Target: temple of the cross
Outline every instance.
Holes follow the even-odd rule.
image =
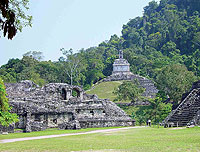
[[[119,58],[115,60],[113,64],[113,68],[112,75],[109,76],[103,79],[103,81],[117,81],[126,80],[130,81],[137,80],[139,83],[141,87],[145,88],[145,93],[144,91],[143,96],[147,97],[151,97],[151,98],[155,97],[155,95],[158,91],[154,85],[154,83],[150,80],[144,77],[134,74],[130,71],[130,65],[127,60],[123,58],[123,52],[121,49],[119,52]]]
[[[123,52],[121,49],[119,52],[119,59],[116,59],[114,62],[113,66],[113,70],[112,74],[131,74],[130,69],[130,65],[127,60],[123,58]]]

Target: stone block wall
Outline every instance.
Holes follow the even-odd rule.
[[[171,112],[163,122],[163,124],[167,126],[167,124],[172,123],[176,126],[184,126],[192,124],[197,125],[199,124],[200,118],[200,85],[200,81],[194,83],[192,88],[189,93],[185,96],[177,108]]]
[[[99,99],[96,95],[89,95],[85,94],[81,88],[77,86],[71,86],[67,84],[59,83],[54,83],[48,84],[41,88],[40,88],[29,81],[24,81],[18,84],[6,84],[7,88],[7,92],[10,104],[13,108],[11,112],[18,113],[20,122],[16,123],[16,128],[24,129],[25,132],[36,131],[44,130],[48,128],[73,129],[79,129],[82,127],[86,128],[91,127],[121,126],[129,126],[133,125],[134,120],[127,116],[125,112],[112,102],[111,101]],[[71,93],[74,88],[77,93],[77,97],[72,97]],[[70,91],[70,94],[66,93]]]

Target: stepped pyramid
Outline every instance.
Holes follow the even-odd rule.
[[[119,52],[119,58],[114,60],[113,67],[112,75],[109,76],[102,80],[105,81],[116,81],[127,80],[131,81],[136,80],[138,81],[141,87],[145,88],[145,93],[144,91],[143,96],[153,98],[155,97],[156,93],[158,93],[158,91],[156,87],[154,85],[153,81],[150,80],[144,77],[134,74],[130,71],[130,65],[127,60],[123,58],[123,52],[121,49]]]
[[[163,123],[165,126],[169,124],[173,124],[176,126],[184,126],[193,124],[195,125],[199,125],[200,123],[200,81],[198,81],[193,84],[192,88],[189,93],[187,93],[186,97],[185,97],[177,108],[171,112],[163,122]]]

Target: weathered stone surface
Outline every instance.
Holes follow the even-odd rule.
[[[143,96],[152,98],[155,97],[156,93],[158,93],[158,91],[154,85],[154,83],[150,80],[144,77],[137,75],[134,74],[130,72],[128,74],[123,72],[117,72],[119,73],[111,74],[113,75],[106,77],[108,78],[103,79],[103,81],[116,81],[127,80],[132,81],[136,80],[138,81],[140,86],[144,88],[145,88],[145,93],[144,91]]]
[[[199,125],[200,123],[200,81],[198,81],[193,84],[192,88],[189,93],[187,93],[183,96],[185,96],[182,100],[178,107],[170,113],[167,117],[163,122],[163,125],[167,126],[167,124],[172,123],[174,123],[175,126],[179,126],[194,125]]]
[[[195,116],[191,122],[189,123],[191,124],[200,125],[200,110],[198,110]]]
[[[14,129],[15,125],[13,124],[9,125],[8,127],[0,125],[0,134],[7,133],[14,133]]]
[[[150,80],[144,77],[137,75],[136,75],[131,72],[130,71],[130,65],[127,60],[123,58],[123,52],[121,49],[119,52],[119,59],[116,59],[113,64],[113,71],[111,76],[106,77],[103,81],[116,81],[127,80],[131,81],[136,80],[138,81],[141,87],[145,88],[145,93],[144,91],[143,96],[152,98],[155,97],[156,93],[158,93],[158,91],[154,85],[154,83]],[[142,103],[137,103],[140,104]]]
[[[112,74],[116,74],[120,72],[121,73],[126,74],[130,74],[130,65],[126,59],[120,58],[121,59],[116,59],[113,64],[113,70]]]
[[[129,126],[134,125],[134,121],[121,109],[112,102],[111,101],[99,99],[96,95],[89,95],[85,93],[81,88],[77,86],[73,86],[63,83],[52,83],[48,84],[41,88],[36,85],[30,81],[22,81],[21,83],[13,84],[6,84],[6,88],[10,104],[13,108],[11,112],[18,113],[20,122],[16,123],[16,128],[24,129],[25,132],[37,131],[44,130],[47,128],[74,129],[93,127],[121,126]],[[72,97],[72,90],[74,90],[78,93],[76,97]]]

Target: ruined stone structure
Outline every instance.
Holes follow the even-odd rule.
[[[130,65],[127,60],[123,58],[123,52],[121,49],[119,52],[119,59],[116,59],[114,62],[113,66],[113,70],[112,75],[117,74],[123,74],[127,75],[131,74],[130,69]]]
[[[144,77],[137,75],[136,75],[131,72],[130,71],[130,65],[127,60],[123,58],[123,52],[121,49],[119,52],[119,59],[114,60],[113,69],[112,75],[107,77],[108,78],[103,79],[103,81],[113,81],[130,80],[137,80],[139,83],[141,87],[145,88],[145,92],[144,92],[143,96],[153,98],[158,91],[154,85],[154,83],[150,80]]]
[[[116,59],[114,62],[113,66],[113,70],[112,74],[120,73],[123,74],[131,74],[130,69],[130,65],[126,59]]]
[[[186,94],[182,101],[177,108],[170,113],[167,118],[163,121],[163,125],[167,126],[171,125],[176,126],[196,125],[200,125],[200,81],[198,81],[193,84],[192,88],[189,93]]]
[[[19,114],[19,122],[15,124],[15,128],[23,129],[27,132],[43,130],[47,128],[72,129],[76,129],[92,127],[99,127],[122,126],[130,126],[134,125],[134,121],[121,109],[112,102],[107,100],[100,99],[95,95],[89,95],[85,93],[79,86],[73,86],[63,83],[52,83],[48,84],[41,88],[32,82],[27,80],[19,83],[13,84],[6,84],[6,89],[8,96],[10,105],[13,107],[12,112]],[[73,97],[72,95],[72,91],[76,92],[77,96]],[[1,133],[1,127],[0,130]]]

